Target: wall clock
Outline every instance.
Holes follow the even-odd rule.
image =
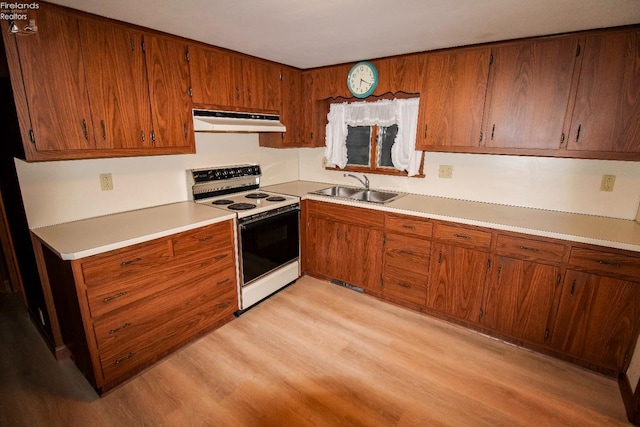
[[[354,65],[349,72],[347,76],[347,85],[350,92],[357,98],[365,98],[372,94],[376,88],[378,83],[378,72],[374,65],[367,61],[362,61]]]

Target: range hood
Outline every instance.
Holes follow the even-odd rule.
[[[193,109],[194,132],[246,132],[250,133],[267,132],[285,132],[286,128],[280,121],[280,117],[276,115],[253,113],[212,110]]]

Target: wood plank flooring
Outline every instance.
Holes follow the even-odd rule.
[[[13,295],[0,294],[0,426],[440,426],[605,426],[628,425],[616,381],[560,361],[521,349],[432,318],[399,308],[323,281],[305,277],[237,319],[193,343],[100,399],[69,360],[56,363]]]

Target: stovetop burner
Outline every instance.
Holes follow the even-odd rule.
[[[220,200],[216,200],[212,202],[210,202],[214,205],[229,205],[235,203],[231,200],[227,199],[222,199]]]
[[[246,195],[245,197],[251,199],[259,199],[268,198],[269,196],[268,194],[259,192],[257,193],[251,193]]]
[[[285,201],[286,199],[285,197],[279,196],[272,196],[270,197],[269,197],[265,200],[272,202],[278,202]]]
[[[228,204],[228,209],[235,210],[245,210],[252,209],[256,207],[256,205],[251,203],[234,203],[229,205]]]

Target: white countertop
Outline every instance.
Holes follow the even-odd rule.
[[[235,213],[213,208],[190,201],[181,202],[103,216],[33,229],[31,231],[51,249],[64,260],[73,260],[128,246],[223,221],[235,218]]]
[[[517,207],[412,194],[408,194],[384,205],[340,199],[335,197],[315,195],[310,193],[336,184],[301,181],[292,182],[264,187],[269,191],[299,196],[300,197],[374,209],[454,222],[559,239],[575,242],[591,244],[640,252],[640,223],[635,221],[528,208]]]

